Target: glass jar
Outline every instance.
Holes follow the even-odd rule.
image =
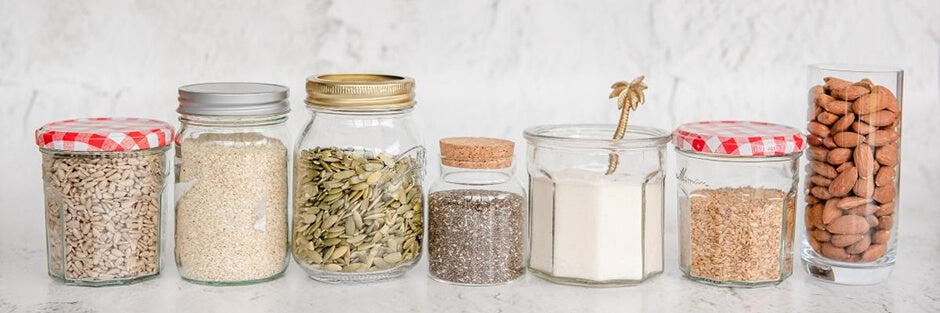
[[[311,77],[307,80],[307,104],[312,116],[297,142],[294,157],[294,205],[292,250],[295,261],[314,279],[326,282],[365,282],[401,276],[421,258],[424,219],[422,182],[424,174],[425,152],[411,114],[414,104],[414,79],[399,76],[362,74],[336,74]]]
[[[161,268],[161,256],[162,214],[164,202],[165,181],[169,173],[167,155],[173,136],[173,128],[165,122],[138,118],[87,118],[61,121],[44,125],[36,131],[36,140],[42,155],[42,175],[44,188],[48,271],[49,275],[71,285],[99,286],[134,283],[158,275]]]
[[[686,277],[696,281],[720,286],[753,287],[779,284],[792,274],[792,248],[796,210],[795,205],[799,178],[798,173],[799,158],[805,146],[803,135],[796,129],[785,126],[760,122],[734,121],[707,121],[682,124],[674,133],[677,156],[680,267]]]
[[[665,145],[670,141],[668,132],[655,128],[628,126],[623,139],[610,139],[617,125],[584,124],[580,125],[556,125],[532,127],[523,132],[528,143],[529,203],[529,247],[528,268],[535,275],[556,283],[594,286],[615,286],[639,283],[663,271],[663,205]],[[609,175],[610,165],[615,157],[619,162]]]
[[[814,65],[809,67],[808,136],[809,147],[806,186],[806,236],[801,254],[804,267],[810,275],[816,278],[842,284],[875,284],[888,278],[895,262],[897,246],[897,225],[900,200],[900,164],[903,70],[893,68],[845,65]]]
[[[176,139],[175,216],[175,257],[180,276],[193,283],[216,285],[238,285],[262,282],[280,277],[286,268],[288,257],[288,193],[289,133],[285,124],[289,110],[288,89],[279,85],[255,83],[205,83],[179,87],[180,131]]]
[[[463,138],[441,138],[441,176],[430,188],[428,198],[428,237],[429,273],[432,278],[446,283],[475,286],[503,284],[514,281],[524,276],[526,194],[524,188],[514,177],[513,157],[514,143],[507,140],[491,138]]]

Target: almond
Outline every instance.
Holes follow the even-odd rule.
[[[886,248],[887,248],[885,244],[872,244],[862,255],[862,260],[867,262],[871,262],[875,261],[881,257],[886,253]]]
[[[826,137],[829,135],[830,131],[828,127],[816,121],[811,121],[808,125],[808,131],[812,134],[821,137]]]
[[[855,120],[855,114],[848,112],[838,120],[831,126],[831,132],[834,133],[845,131],[850,128],[850,127]]]
[[[821,253],[821,250],[822,244],[816,240],[812,239],[808,239],[809,242],[814,251]]]
[[[871,240],[869,236],[865,236],[855,243],[845,248],[845,252],[852,254],[857,254],[862,253],[871,245]]]
[[[855,166],[853,162],[845,162],[837,167],[836,170],[838,173],[842,173],[851,168],[854,168]]]
[[[831,93],[834,98],[850,101],[856,100],[863,95],[867,94],[871,91],[864,87],[853,84],[841,89],[832,89]]]
[[[880,217],[882,216],[886,216],[891,215],[894,213],[895,209],[896,206],[894,202],[890,202],[888,203],[884,203],[879,206],[879,210],[874,213],[875,215]]]
[[[826,77],[823,79],[825,83],[824,87],[826,91],[830,91],[830,93],[835,90],[841,89],[845,89],[852,85],[853,83],[845,80],[833,77]]]
[[[825,90],[823,85],[816,85],[812,87],[811,87],[809,91],[809,99],[814,99],[820,95],[825,94]]]
[[[893,202],[896,195],[896,190],[894,184],[890,184],[884,186],[876,187],[872,198],[876,201],[880,203],[886,203]]]
[[[875,212],[880,209],[877,205],[866,203],[867,204],[860,205],[846,211],[846,213],[865,217],[866,216],[871,215]]]
[[[874,147],[880,147],[889,144],[894,143],[901,136],[894,131],[889,129],[887,130],[880,130],[872,132],[868,137],[867,143]],[[837,145],[839,140],[836,140]]]
[[[825,137],[823,140],[823,146],[827,148],[832,149],[838,147],[832,137]]]
[[[830,151],[827,155],[826,161],[833,165],[839,165],[849,160],[852,156],[852,150],[844,148],[837,148]]]
[[[818,229],[824,229],[825,225],[822,222],[822,212],[824,208],[822,204],[817,204],[810,208],[809,216],[810,222],[806,225],[812,225]]]
[[[867,221],[870,228],[874,228],[878,226],[880,222],[879,221],[878,217],[877,217],[873,215],[867,215],[866,217],[865,215],[866,221]]]
[[[875,178],[875,185],[878,186],[893,185],[895,181],[896,173],[895,169],[893,167],[885,166],[879,169]]]
[[[847,148],[854,148],[859,144],[865,141],[865,137],[858,134],[858,133],[848,131],[845,131],[834,134],[832,138],[835,144],[840,147]]]
[[[838,208],[843,209],[848,209],[856,207],[865,204],[869,203],[869,200],[865,198],[856,197],[848,197],[840,199],[837,205]]]
[[[826,257],[831,259],[838,260],[848,260],[850,255],[846,253],[844,249],[838,247],[832,246],[834,245],[827,243],[823,243],[821,249],[821,254]]]
[[[859,144],[855,149],[853,153],[853,161],[858,169],[859,175],[863,177],[871,177],[874,173],[874,159],[872,149],[869,145],[863,144]]]
[[[897,119],[897,114],[893,112],[886,110],[875,112],[870,114],[858,116],[860,120],[872,126],[881,127],[889,125],[893,123]]]
[[[816,173],[827,178],[835,178],[838,174],[834,167],[825,163],[816,161],[809,162],[809,168],[812,173]]]
[[[880,111],[886,108],[887,103],[881,101],[880,95],[874,93],[870,93],[862,96],[856,99],[852,105],[852,111],[858,115],[864,115]]]
[[[829,112],[818,112],[820,113],[816,113],[816,121],[824,125],[831,125],[837,121],[838,119],[839,121],[839,116],[831,113]],[[819,108],[818,105],[817,108]]]
[[[858,178],[858,171],[856,167],[852,167],[847,170],[839,174],[832,182],[828,187],[829,194],[835,197],[840,197],[845,196],[848,192],[852,190],[855,185]]]
[[[811,160],[820,161],[826,161],[826,158],[830,150],[823,147],[813,146],[812,146],[807,149],[807,153],[809,157]]]
[[[875,244],[882,244],[887,243],[890,238],[890,231],[886,230],[880,230],[872,234],[871,242]]]
[[[890,216],[885,216],[879,217],[879,228],[882,229],[891,230],[894,224],[894,221],[893,216],[888,215]]]
[[[872,178],[861,177],[860,176],[852,190],[858,196],[864,198],[871,198],[874,193],[875,186]]]
[[[812,236],[816,241],[823,242],[827,242],[831,239],[831,234],[829,232],[822,230],[815,230],[811,232]]]
[[[829,199],[826,203],[823,209],[822,214],[822,224],[829,224],[838,217],[842,216],[842,210],[836,206],[838,199]]]
[[[820,200],[811,195],[806,195],[804,198],[806,203],[812,205],[820,202]]]
[[[853,234],[849,235],[832,235],[830,239],[831,244],[836,247],[845,247],[854,244],[860,240],[865,236],[858,234]]]
[[[868,78],[864,78],[857,82],[852,85],[855,86],[861,86],[863,87],[870,92],[870,91],[874,89],[875,87],[874,83],[869,79]]]
[[[825,110],[831,113],[838,115],[843,115],[850,112],[851,108],[851,103],[846,101],[837,100],[833,99],[832,101],[828,101],[821,105]]]
[[[853,215],[842,215],[834,220],[825,227],[833,234],[860,234],[869,230],[868,224],[864,217]]]
[[[889,167],[896,165],[898,161],[898,155],[897,146],[893,144],[889,144],[878,148],[875,154],[875,158],[880,164],[885,165]]]
[[[877,130],[877,128],[865,123],[866,122],[859,121],[855,121],[857,122],[852,123],[851,128],[853,131],[858,133],[862,135],[866,135],[876,130]]]
[[[881,86],[876,86],[873,94],[877,93],[880,98],[882,103],[884,103],[886,109],[893,112],[898,113],[900,112],[900,108],[899,103],[897,99],[894,94],[888,88]]]
[[[813,96],[814,103],[815,105],[824,109],[827,104],[833,101],[836,101],[836,99],[828,94],[823,93],[821,94],[817,94]]]
[[[832,196],[828,191],[827,187],[816,186],[818,187],[814,187],[810,190],[812,195],[822,200],[827,200],[833,197]]]
[[[811,177],[810,175],[810,180],[814,185],[827,187],[831,184],[832,180],[829,179],[820,175],[812,175]]]
[[[815,136],[811,134],[807,136],[807,142],[808,142],[810,146],[819,147],[823,146],[823,138],[821,137]]]

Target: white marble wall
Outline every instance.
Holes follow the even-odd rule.
[[[260,81],[284,84],[293,88],[290,126],[295,134],[308,116],[303,106],[304,77],[318,73],[367,71],[405,74],[417,78],[419,103],[416,111],[427,144],[435,150],[438,137],[480,135],[512,138],[523,148],[521,133],[525,127],[547,123],[616,121],[615,105],[605,98],[610,82],[647,74],[647,102],[634,116],[633,123],[670,129],[682,122],[703,119],[758,119],[802,127],[805,116],[806,63],[830,62],[892,65],[906,69],[903,174],[904,205],[925,210],[904,216],[911,219],[934,208],[927,195],[940,187],[940,142],[935,135],[939,117],[938,80],[940,33],[940,0],[862,1],[534,1],[299,1],[275,0],[226,1],[0,0],[0,166],[1,240],[26,241],[39,250],[42,244],[39,156],[32,138],[33,130],[47,121],[84,116],[143,116],[175,121],[176,87],[189,83],[211,81]]]

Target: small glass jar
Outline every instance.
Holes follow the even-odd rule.
[[[674,133],[677,161],[680,267],[686,277],[696,281],[720,286],[753,287],[779,284],[792,274],[792,248],[796,210],[795,205],[799,178],[798,173],[799,158],[805,146],[803,135],[796,129],[780,125],[758,122],[734,121],[708,121],[683,124]]]
[[[529,247],[528,268],[535,275],[556,283],[592,286],[619,286],[639,283],[663,271],[663,205],[665,145],[669,142],[669,133],[660,129],[632,126],[627,127],[623,139],[610,139],[617,125],[584,124],[539,126],[528,129],[523,133],[528,142],[529,202]]]
[[[895,68],[848,65],[814,65],[809,67],[808,132],[809,149],[807,155],[808,166],[806,172],[806,235],[801,253],[804,267],[810,275],[816,278],[842,284],[860,285],[877,283],[887,279],[895,263],[897,247],[898,215],[900,208],[900,166],[903,71]]]
[[[255,83],[205,83],[184,86],[179,89],[180,132],[176,139],[175,216],[175,259],[180,275],[189,282],[213,285],[243,285],[271,280],[281,276],[286,268],[288,257],[288,199],[289,133],[285,124],[289,110],[288,89],[279,85]]]
[[[363,282],[398,277],[414,266],[421,256],[424,219],[422,182],[425,169],[425,149],[422,145],[411,113],[414,106],[414,79],[399,76],[363,74],[336,74],[311,77],[307,80],[307,104],[312,116],[297,142],[294,157],[294,205],[292,251],[295,261],[314,279],[326,282]]]
[[[441,177],[429,188],[428,203],[428,235],[429,275],[436,280],[459,285],[480,286],[509,283],[523,277],[525,273],[525,223],[526,205],[524,188],[513,176],[513,160],[514,142],[506,140],[491,138],[469,138],[441,138]]]
[[[161,256],[162,214],[164,202],[165,181],[169,173],[167,153],[173,138],[173,128],[165,122],[138,118],[87,118],[61,121],[47,124],[36,131],[36,139],[42,154],[42,175],[44,187],[48,270],[49,275],[71,285],[98,286],[134,283],[158,275],[161,268]]]

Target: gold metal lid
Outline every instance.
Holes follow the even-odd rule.
[[[305,103],[311,107],[337,110],[370,111],[397,110],[412,108],[415,104],[415,84],[413,78],[393,75],[371,74],[328,74],[308,77],[306,84],[307,96]]]

